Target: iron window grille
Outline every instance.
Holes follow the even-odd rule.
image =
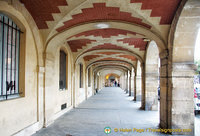
[[[79,72],[80,76],[79,75],[80,78],[80,88],[83,88],[83,64],[80,64],[80,74]]]
[[[89,67],[88,72],[88,87],[91,87],[91,69]]]
[[[20,47],[20,34],[21,32],[17,25],[8,17],[5,15],[0,13],[0,90],[1,88],[0,96],[0,100],[5,100],[13,98],[19,97],[19,63],[20,57],[19,59]]]
[[[66,60],[67,56],[65,52],[64,51],[60,51],[60,64],[59,79],[59,88],[60,90],[64,90],[67,88],[66,81],[67,81],[66,78],[67,78],[66,75],[66,71],[67,73],[66,68]]]

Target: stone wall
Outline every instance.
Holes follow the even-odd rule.
[[[37,88],[38,90],[37,85],[38,59],[38,55],[37,48],[33,34],[28,22],[27,21],[23,14],[19,10],[15,10],[22,7],[15,5],[17,3],[13,3],[14,6],[10,5],[9,6],[7,2],[0,1],[0,11],[14,20],[14,21],[21,29],[24,33],[21,34],[21,61],[23,62],[23,66],[20,64],[20,81],[23,85],[24,86],[20,87],[20,92],[24,92],[23,93],[19,98],[2,101],[0,103],[0,110],[1,108],[0,117],[0,135],[5,136],[14,134],[20,131],[29,126],[34,125],[39,120],[38,115],[37,94],[38,96]],[[29,132],[30,134],[35,132],[32,128]],[[39,124],[36,124],[36,128],[40,128]],[[23,75],[25,77],[21,78]],[[23,73],[26,72],[26,74]]]

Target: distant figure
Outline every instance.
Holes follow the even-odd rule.
[[[118,87],[120,87],[120,84],[118,82]]]
[[[158,88],[158,100],[160,100],[160,85]]]
[[[117,81],[114,82],[115,86],[116,88],[117,86]]]

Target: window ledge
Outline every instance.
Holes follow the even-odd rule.
[[[0,96],[0,102],[11,100],[20,98],[24,98],[22,97],[18,94],[13,94],[15,95],[8,95],[6,100],[6,96]]]
[[[64,91],[68,91],[68,89],[59,89],[59,91],[62,91],[60,92]]]

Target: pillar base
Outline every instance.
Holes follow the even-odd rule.
[[[136,95],[136,101],[141,101],[141,95]]]

